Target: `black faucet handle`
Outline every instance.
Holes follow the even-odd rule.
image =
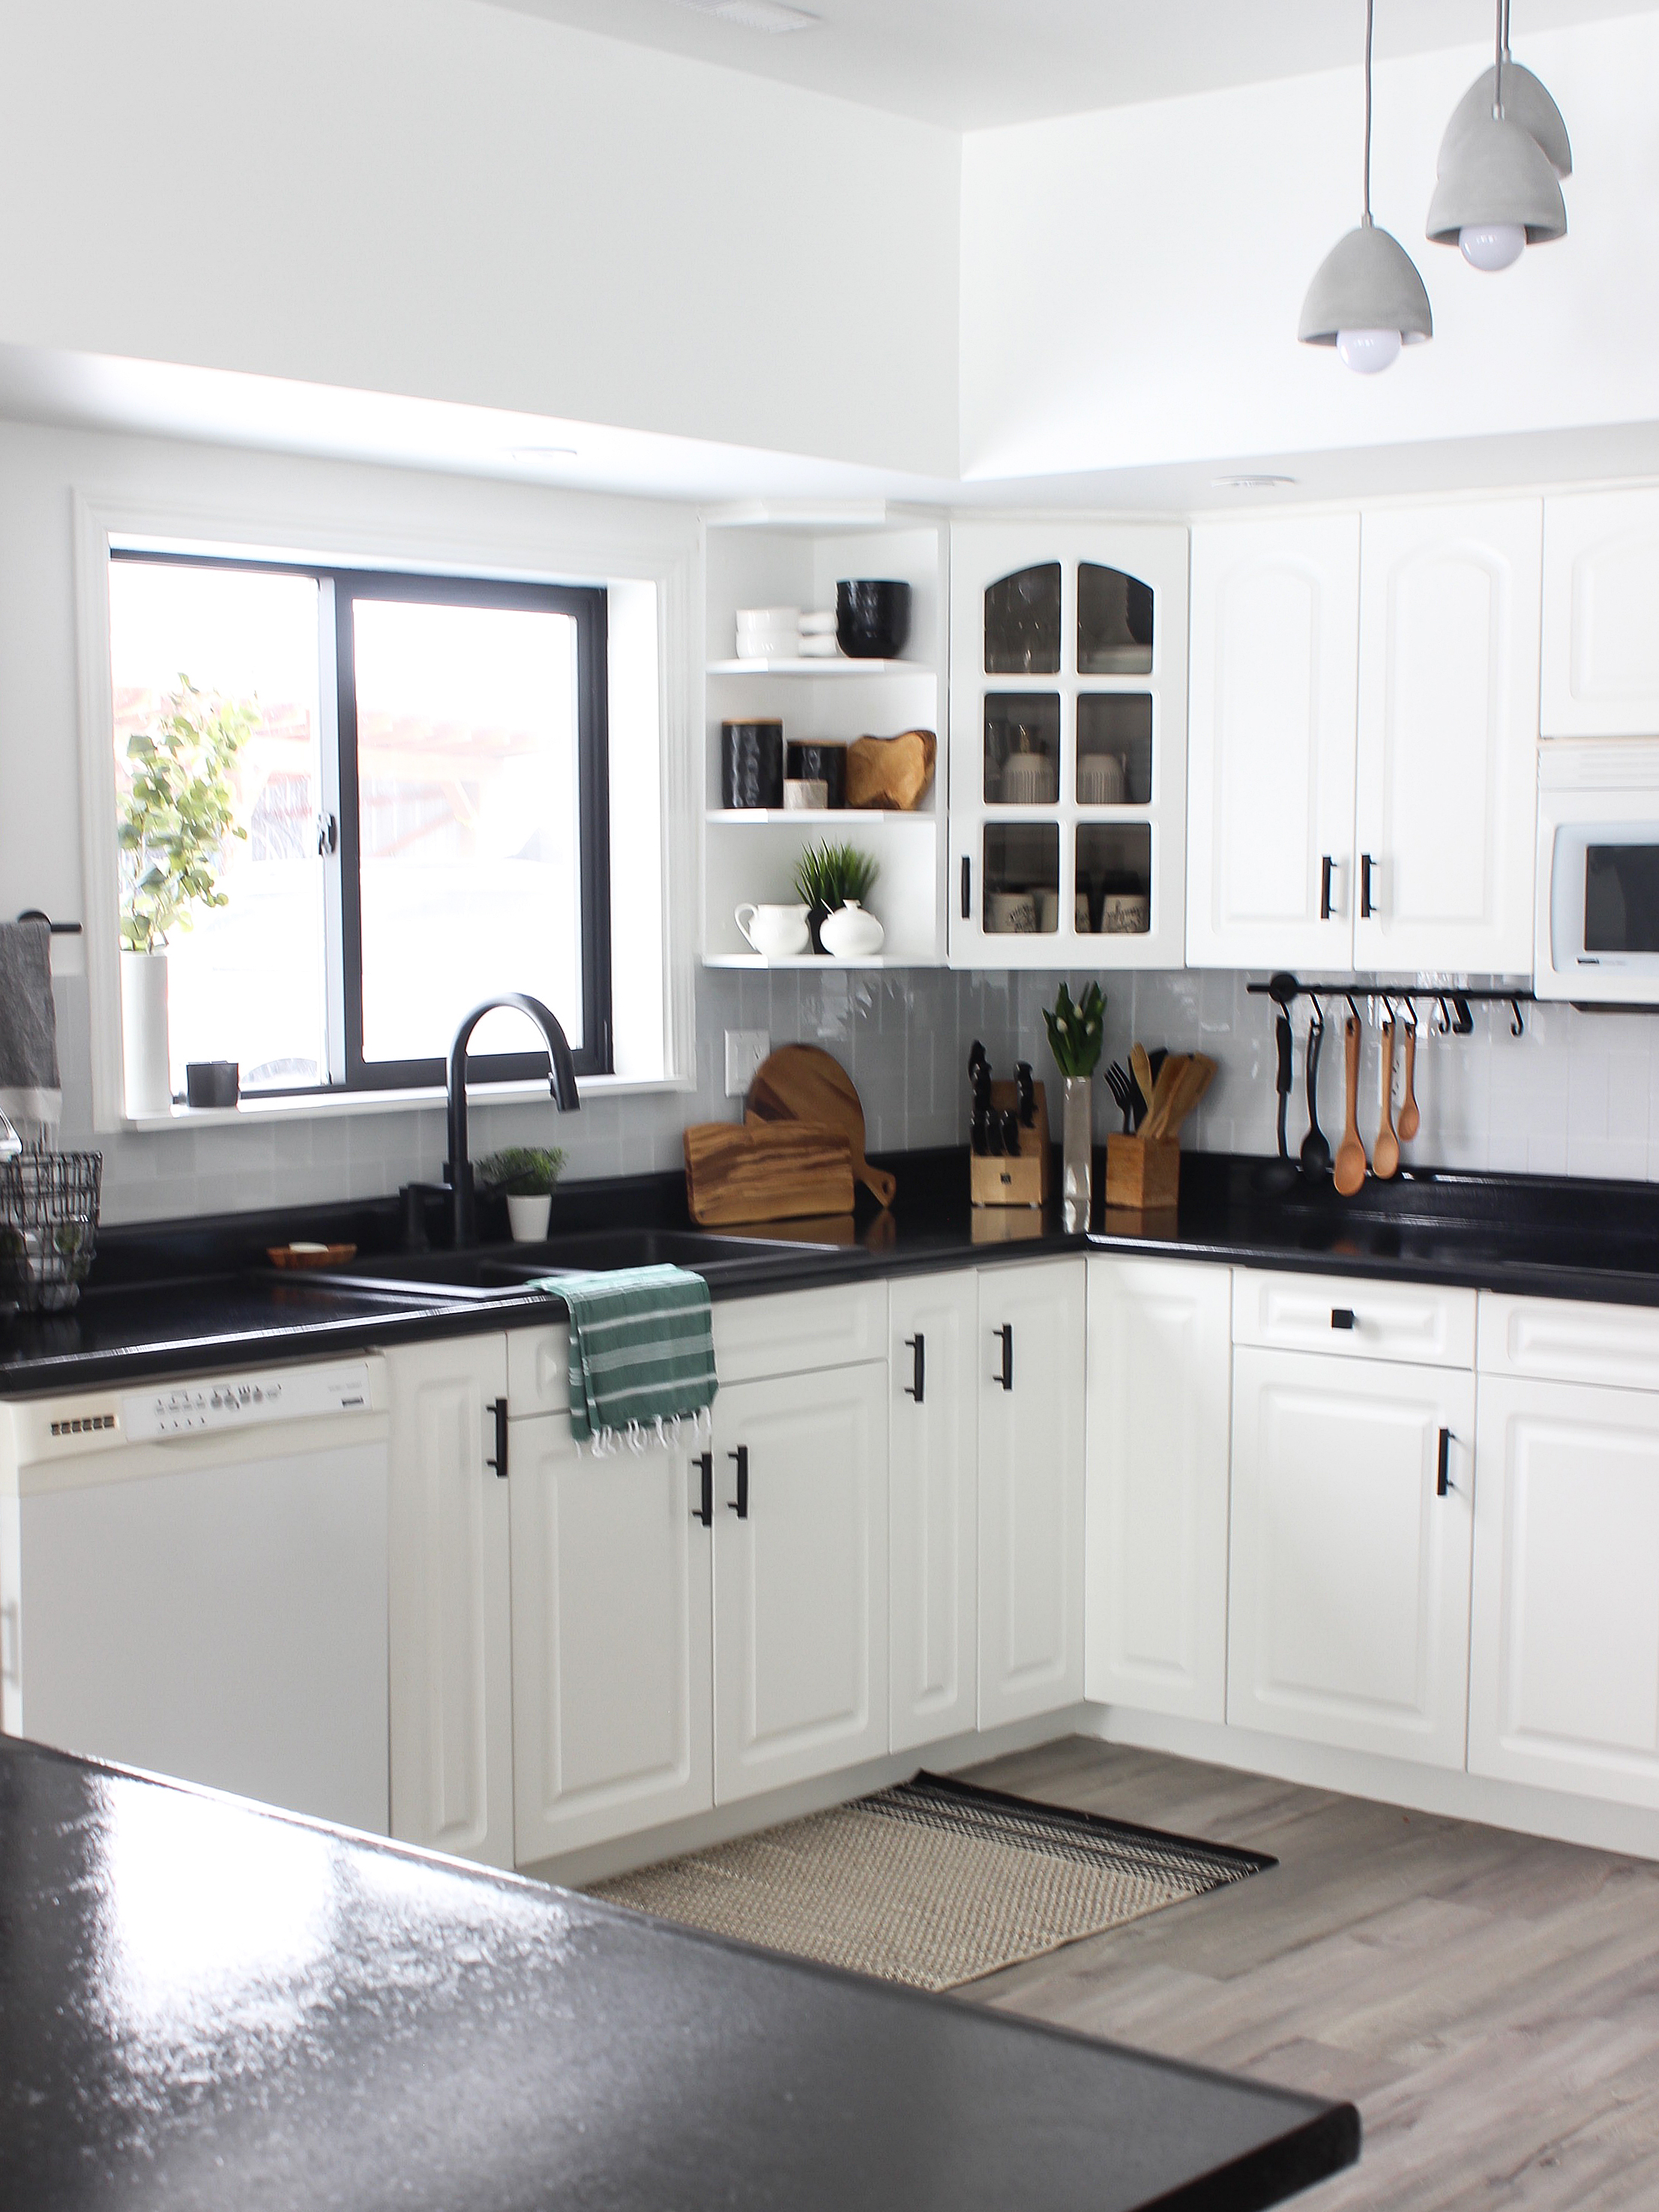
[[[451,1184],[413,1182],[400,1188],[399,1194],[402,1208],[401,1236],[403,1249],[410,1252],[426,1251],[431,1246],[427,1224],[427,1200],[451,1198],[453,1193]]]

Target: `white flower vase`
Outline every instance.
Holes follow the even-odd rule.
[[[164,1115],[171,1110],[172,1097],[168,1023],[167,957],[165,952],[136,952],[124,950],[120,957],[125,1109],[131,1116]]]
[[[1066,1227],[1071,1233],[1086,1230],[1090,1224],[1092,1194],[1092,1078],[1067,1076],[1062,1079],[1062,1200]]]
[[[550,1192],[526,1195],[507,1194],[507,1202],[512,1240],[520,1243],[538,1243],[546,1240],[550,1221],[551,1198]]]

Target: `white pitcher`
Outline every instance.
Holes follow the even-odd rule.
[[[749,945],[764,959],[771,960],[805,955],[811,948],[807,906],[744,903],[734,909],[737,926]]]

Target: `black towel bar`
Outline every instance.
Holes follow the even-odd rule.
[[[83,926],[79,922],[53,922],[42,909],[28,909],[20,913],[17,918],[20,921],[36,920],[46,921],[52,935],[82,934]]]

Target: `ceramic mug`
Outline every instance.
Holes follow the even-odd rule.
[[[1097,754],[1084,756],[1079,761],[1078,773],[1078,797],[1081,803],[1090,805],[1115,805],[1123,803],[1127,792],[1127,763],[1121,755]]]
[[[991,933],[1030,934],[1037,933],[1036,902],[1030,890],[991,890],[987,898],[987,929]]]
[[[1112,892],[1106,895],[1103,905],[1101,933],[1112,934],[1146,933],[1150,927],[1150,900],[1146,894]]]
[[[808,908],[803,904],[787,905],[744,903],[735,909],[734,920],[746,941],[764,960],[804,956],[809,950]]]
[[[1045,887],[1036,891],[1036,926],[1039,934],[1057,932],[1059,927],[1060,908],[1060,896],[1057,888]]]

